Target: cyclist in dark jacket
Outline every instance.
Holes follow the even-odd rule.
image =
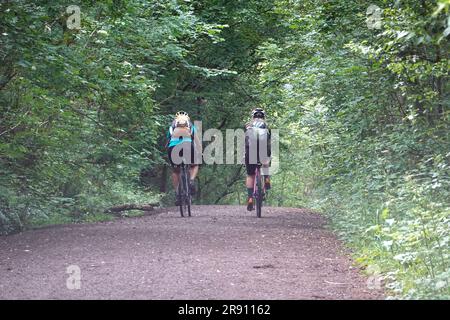
[[[267,169],[269,166],[271,154],[271,134],[270,129],[266,121],[266,115],[264,110],[260,108],[255,108],[251,114],[251,120],[245,125],[245,162],[247,174],[246,185],[248,194],[247,209],[249,211],[253,210],[254,203],[253,198],[255,173],[258,165],[261,164],[263,168]],[[265,190],[267,190],[271,188],[270,177],[267,173],[264,177]]]

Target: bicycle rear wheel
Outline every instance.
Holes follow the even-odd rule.
[[[261,218],[262,206],[262,200],[258,200],[260,201],[257,201],[256,205],[257,207],[256,206],[257,217],[260,218]]]
[[[186,215],[190,217],[191,217],[191,199],[190,188],[189,184],[188,171],[185,166],[182,166],[181,171],[181,180],[179,185],[181,188],[181,196],[180,211],[182,218]]]
[[[182,185],[182,183],[180,183],[178,189],[178,194],[180,201],[179,209],[180,211],[181,217],[184,217],[184,207],[183,209],[184,203],[183,204],[184,194],[183,196],[184,192]]]
[[[192,197],[188,196],[187,201],[187,206],[186,204],[188,215],[190,218],[191,216],[191,198]]]
[[[190,172],[189,170],[185,170],[185,188],[186,192],[185,203],[185,212],[187,212],[189,217],[191,217],[191,204],[192,200],[190,182]]]
[[[258,171],[256,175],[255,174],[256,184],[256,193],[255,197],[256,207],[256,214],[258,218],[261,218],[262,209],[263,195],[262,185],[261,176],[259,170],[260,169],[257,169]]]
[[[179,208],[180,210],[181,217],[184,217],[184,215],[186,212],[185,207],[184,209],[185,200],[185,196],[186,192],[184,180],[185,180],[185,173],[186,171],[184,165],[182,165],[180,171],[181,169],[180,175],[180,179],[178,187],[179,192],[178,194],[180,202]]]

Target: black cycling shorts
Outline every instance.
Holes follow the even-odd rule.
[[[179,166],[184,155],[183,154],[185,149],[189,149],[190,147],[190,156],[189,158],[189,154],[187,155],[186,156],[185,160],[186,160],[185,164],[195,165],[194,161],[195,157],[194,152],[195,152],[194,143],[192,142],[184,142],[182,143],[168,148],[168,157],[170,164],[174,167]]]
[[[247,145],[245,148],[245,163],[247,175],[254,175],[258,166],[258,164],[256,163],[250,163],[249,148]],[[270,161],[271,154],[270,145],[267,152],[268,153],[267,158],[261,159],[260,158],[259,151],[259,147],[258,146],[257,153],[258,151],[256,158],[257,156],[257,162],[260,163],[262,159],[264,163]]]
[[[255,175],[257,166],[259,165],[256,164],[246,164],[246,169],[247,175]]]

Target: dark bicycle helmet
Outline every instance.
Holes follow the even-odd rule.
[[[265,117],[265,111],[261,108],[256,108],[252,110],[251,114],[252,118],[260,118],[264,119]]]

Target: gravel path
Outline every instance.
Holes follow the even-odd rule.
[[[0,238],[0,299],[383,299],[382,293],[368,288],[366,280],[353,265],[342,245],[331,232],[324,228],[325,221],[323,217],[308,210],[289,208],[263,208],[263,218],[258,219],[242,207],[230,206],[194,206],[192,218],[181,218],[176,208],[171,208],[139,218],[126,218],[104,223],[59,226],[29,231],[14,235]],[[78,266],[81,272],[80,289],[67,289],[69,275],[67,268],[71,265]],[[74,273],[69,284],[78,285]]]

